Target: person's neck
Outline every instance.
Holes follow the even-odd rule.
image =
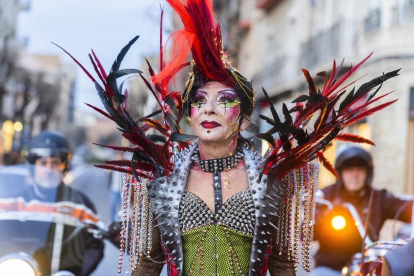
[[[219,142],[217,141],[211,142],[199,141],[198,149],[199,149],[201,159],[203,160],[224,158],[231,155],[235,153],[237,146],[237,139],[238,135],[236,134],[230,138]]]

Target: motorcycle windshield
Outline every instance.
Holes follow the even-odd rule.
[[[0,258],[9,254],[21,252],[28,254],[35,260],[42,275],[47,275],[62,270],[70,271],[77,275],[81,274],[87,244],[92,235],[85,224],[98,223],[98,218],[88,200],[84,195],[62,183],[60,175],[52,170],[39,172],[39,168],[27,165],[18,165],[0,168]],[[37,174],[37,178],[32,176]]]

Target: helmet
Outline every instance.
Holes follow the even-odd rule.
[[[356,166],[365,167],[367,170],[367,176],[366,185],[371,185],[373,176],[373,172],[374,166],[372,157],[370,153],[362,148],[353,146],[347,148],[340,153],[336,158],[335,167],[336,171],[340,174],[343,169],[347,167]]]
[[[38,158],[45,157],[59,157],[64,164],[64,171],[67,171],[69,168],[69,163],[70,147],[68,142],[65,138],[58,134],[53,132],[43,131],[38,135],[32,138],[26,153],[26,159],[29,164],[34,164]]]

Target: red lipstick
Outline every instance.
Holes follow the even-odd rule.
[[[210,121],[204,121],[201,123],[202,127],[203,127],[207,129],[211,129],[214,128],[221,126],[222,125],[214,121],[208,122]]]

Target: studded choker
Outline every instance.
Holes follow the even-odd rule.
[[[222,201],[221,174],[222,171],[226,171],[236,166],[239,161],[244,155],[240,147],[237,147],[235,154],[224,158],[216,159],[205,160],[201,160],[200,154],[198,148],[194,150],[191,160],[195,162],[204,172],[210,172],[212,173],[214,193],[215,214],[217,214],[221,207],[223,203]],[[227,180],[227,185],[229,185],[229,178],[224,176],[224,180],[225,186]]]
[[[227,171],[236,166],[240,160],[241,159],[243,158],[243,153],[241,149],[242,148],[237,147],[236,152],[234,155],[229,156],[222,158],[216,159],[202,160],[198,149],[194,150],[193,156],[190,158],[205,172],[213,172],[211,173],[218,172]]]

